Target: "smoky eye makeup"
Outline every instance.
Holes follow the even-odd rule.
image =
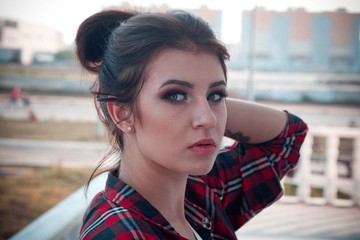
[[[177,89],[170,89],[172,90],[168,90],[163,93],[162,93],[160,98],[163,100],[170,102],[179,103],[177,102],[187,101],[188,99],[188,95],[185,91]]]
[[[186,102],[191,100],[191,96],[188,91],[193,91],[191,90],[195,88],[193,84],[186,81],[170,79],[163,83],[160,87],[161,92],[160,93],[160,99],[167,101],[171,103],[179,103]],[[206,99],[210,102],[219,102],[228,95],[227,92],[226,83],[222,80],[209,84],[208,94],[206,95]]]
[[[190,83],[186,81],[174,79],[170,79],[166,81],[160,86],[160,88],[162,93],[160,93],[160,98],[163,100],[173,103],[180,103],[188,100],[189,96],[188,92],[183,89],[192,89],[194,86]]]
[[[224,98],[228,97],[228,93],[227,93],[226,89],[218,89],[220,90],[215,90],[210,93],[207,98],[209,101],[218,102],[222,100]]]

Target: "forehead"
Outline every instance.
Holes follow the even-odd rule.
[[[163,49],[154,55],[150,60],[145,70],[145,81],[148,79],[160,79],[167,80],[172,78],[180,80],[191,81],[198,79],[209,79],[209,81],[218,80],[225,80],[225,78],[221,64],[216,55],[205,51],[187,51],[172,49]]]

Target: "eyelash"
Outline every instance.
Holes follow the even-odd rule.
[[[213,92],[208,96],[208,101],[211,94],[212,95],[219,95],[219,99],[215,100],[213,100],[211,101],[218,102],[222,100],[222,99],[227,97],[228,95],[226,91],[224,90],[221,90]]]
[[[169,102],[178,103],[183,102],[188,100],[188,95],[186,92],[179,90],[173,90],[166,92],[161,98]],[[224,90],[217,90],[219,91],[215,91],[209,94],[208,98],[207,96],[208,101],[216,102],[220,102],[222,99],[227,97],[228,96],[226,91]],[[179,100],[173,98],[177,95],[182,95],[183,97],[183,98]],[[218,95],[218,98],[216,99],[211,100],[210,97],[215,95]]]

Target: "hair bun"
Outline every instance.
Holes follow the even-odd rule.
[[[106,10],[95,14],[89,17],[82,22],[78,29],[75,40],[76,48],[76,53],[81,64],[84,68],[91,72],[97,73],[102,60],[108,39],[112,31],[122,23],[131,17],[137,14],[134,12],[115,10]]]

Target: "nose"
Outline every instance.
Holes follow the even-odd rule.
[[[200,127],[208,129],[215,127],[217,123],[217,118],[207,100],[203,101],[196,106],[193,111],[193,123],[192,121],[193,128],[200,128]]]

